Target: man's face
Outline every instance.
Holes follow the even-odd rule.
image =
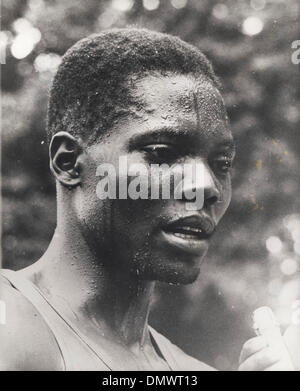
[[[144,77],[136,82],[132,92],[138,105],[130,108],[130,114],[116,123],[100,142],[87,148],[82,185],[75,196],[75,207],[85,235],[93,249],[101,256],[105,253],[106,261],[113,267],[135,274],[138,278],[176,283],[189,283],[194,281],[199,274],[201,261],[207,252],[211,235],[230,203],[231,191],[230,168],[234,156],[232,137],[230,132],[223,102],[219,92],[211,83],[203,79],[196,79],[190,76],[176,75],[163,76],[158,74]],[[133,182],[134,177],[124,170],[119,170],[119,157],[127,160],[127,166],[137,163],[147,168],[148,172],[140,173],[139,181],[147,184],[150,194],[154,181],[161,188],[165,180],[164,174],[172,174],[172,166],[201,165],[204,175],[202,183],[193,183],[196,187],[201,185],[204,192],[204,204],[200,209],[190,208],[193,199],[189,198],[175,199],[171,181],[171,196],[167,199],[145,199],[118,199],[118,190],[116,199],[100,199],[95,192],[101,177],[96,176],[97,167],[107,162],[116,168],[116,185]],[[162,169],[163,175],[158,173],[151,181],[149,174],[151,164],[168,164],[170,169]],[[188,187],[191,182],[185,181],[182,188]]]

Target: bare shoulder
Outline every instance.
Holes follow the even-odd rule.
[[[59,370],[63,369],[62,358],[54,336],[42,317],[31,303],[2,276],[0,275],[1,299],[5,304],[6,314],[5,324],[0,324],[0,370],[8,370],[12,371],[25,370]]]
[[[159,336],[160,339],[168,349],[174,358],[181,371],[216,371],[216,369],[189,355],[184,352],[184,351],[174,344],[167,338],[161,334],[154,330],[155,334]],[[150,329],[153,331],[153,328]]]

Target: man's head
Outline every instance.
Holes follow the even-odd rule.
[[[155,71],[162,73],[170,72],[177,74],[191,74],[209,79],[213,84],[217,85],[217,79],[208,60],[199,50],[177,38],[169,35],[142,29],[112,29],[99,34],[92,35],[78,42],[66,52],[52,84],[48,111],[47,132],[50,139],[57,131],[67,131],[74,136],[78,136],[92,143],[110,129],[121,116],[126,116],[132,103],[136,103],[130,95],[130,90],[136,79]]]
[[[177,38],[146,30],[122,29],[109,31],[89,37],[77,43],[65,55],[53,82],[50,98],[47,129],[52,141],[50,147],[51,168],[56,177],[60,191],[65,195],[59,200],[72,216],[72,223],[76,222],[90,248],[100,256],[105,253],[107,265],[127,271],[144,279],[186,283],[194,281],[199,272],[199,263],[206,253],[210,236],[229,205],[231,192],[229,168],[233,159],[232,139],[224,106],[218,87],[218,83],[210,64],[201,52]],[[134,179],[119,169],[119,157],[126,158],[128,164],[140,164],[150,170],[150,164],[168,164],[170,168],[162,169],[163,175],[152,178],[162,187],[166,171],[172,175],[173,166],[202,164],[204,177],[201,185],[204,192],[204,204],[201,210],[192,211],[186,206],[192,202],[190,198],[175,199],[172,195],[169,199],[99,199],[97,169],[101,165],[108,163],[116,167],[115,185],[118,189],[120,182],[131,184]],[[142,173],[139,178],[140,186],[146,182],[150,192],[152,184],[148,174]]]

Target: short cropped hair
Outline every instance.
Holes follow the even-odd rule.
[[[56,132],[64,130],[75,136],[79,136],[90,144],[94,142],[109,129],[123,115],[127,115],[130,102],[130,87],[136,78],[153,72],[183,74],[191,74],[204,77],[217,87],[219,83],[211,64],[206,57],[200,50],[176,37],[144,29],[130,28],[107,30],[98,34],[94,34],[79,41],[66,52],[54,78],[50,92],[47,119],[47,132],[49,141]]]

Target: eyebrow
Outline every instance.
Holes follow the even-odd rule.
[[[137,133],[132,136],[131,139],[138,140],[149,137],[153,137],[170,136],[175,137],[182,136],[186,136],[187,131],[181,128],[181,129],[178,128],[174,126],[161,126],[157,128],[148,129],[144,131],[141,131],[141,133]]]
[[[166,127],[153,128],[150,130],[147,129],[145,132],[137,133],[132,136],[129,141],[129,144],[132,145],[132,144],[137,145],[143,142],[148,138],[154,139],[158,139],[165,136],[169,137],[180,138],[188,138],[193,137],[189,134],[187,134],[187,131],[174,127],[168,126],[164,126]]]
[[[179,128],[172,126],[163,126],[165,127],[153,128],[147,131],[132,135],[128,143],[130,151],[147,141],[147,139],[152,140],[158,140],[164,137],[171,137],[178,141],[184,140],[189,140],[193,138],[193,137],[200,132],[195,127],[191,126],[183,128]],[[227,149],[230,153],[234,154],[236,151],[236,145],[232,137],[227,137],[220,140],[216,147],[221,148]]]

